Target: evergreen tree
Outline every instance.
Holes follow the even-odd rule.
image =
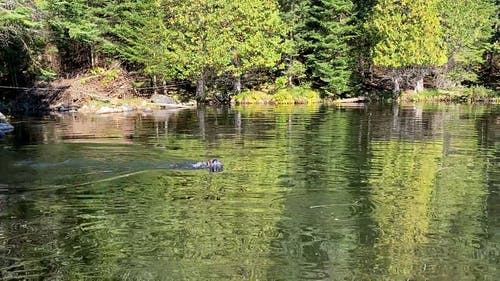
[[[495,7],[496,11],[494,15],[493,33],[487,45],[487,48],[485,56],[485,61],[482,68],[481,73],[481,81],[490,87],[494,89],[500,89],[500,0],[495,0]]]
[[[304,13],[302,13],[307,2],[303,0],[281,0],[280,3],[281,16],[285,25],[283,48],[283,60],[285,65],[284,74],[286,78],[288,87],[293,86],[295,80],[298,84],[302,83],[301,79],[306,77],[305,73],[306,71],[303,57],[301,57],[300,51],[297,39],[297,31],[299,24],[303,21]]]
[[[476,81],[479,69],[484,60],[484,53],[487,47],[486,43],[491,37],[497,8],[491,0],[440,0],[439,11],[441,16],[444,36],[448,58],[448,62],[446,66],[448,80],[453,84],[458,83],[464,80]]]
[[[47,20],[51,27],[55,41],[62,55],[65,59],[64,63],[70,68],[78,68],[84,66],[89,66],[93,67],[98,64],[98,57],[104,43],[104,35],[107,31],[106,12],[105,8],[107,1],[101,0],[92,1],[80,0],[46,0]]]
[[[31,75],[41,72],[43,70],[37,58],[43,48],[44,40],[42,31],[43,29],[43,23],[40,11],[34,1],[24,0],[6,1],[0,4],[0,81],[4,80],[9,84],[15,86],[23,84],[33,77]]]
[[[372,77],[371,69],[372,64],[371,49],[377,44],[367,29],[365,23],[369,18],[373,9],[377,2],[376,0],[362,0],[360,1],[354,1],[355,6],[354,21],[355,30],[354,33],[355,34],[349,42],[352,50],[352,55],[355,62],[355,72],[353,78],[358,85],[365,83],[372,83],[371,79]]]
[[[119,1],[107,7],[109,14],[114,16],[108,18],[108,24],[110,28],[108,33],[109,41],[105,46],[105,50],[109,53],[131,64],[135,64],[138,69],[152,78],[154,84],[156,84],[158,79],[164,80],[176,78],[177,72],[172,62],[175,55],[171,50],[171,40],[169,37],[172,32],[166,28],[165,21],[165,10],[159,1],[152,0],[136,1],[128,0],[130,1]]]
[[[390,75],[394,83],[394,92],[400,92],[400,83],[403,78],[406,84],[413,84],[416,92],[423,90],[423,79],[430,67],[443,65],[446,61],[446,56],[439,17],[438,8],[439,0],[380,0],[374,8],[374,12],[368,23],[368,28],[372,30],[378,41],[373,50],[373,65],[390,69]]]
[[[280,57],[282,35],[285,30],[280,17],[278,7],[276,1],[272,0],[264,0],[254,1],[225,1],[225,5],[219,16],[223,19],[220,26],[221,36],[217,39],[221,45],[222,41],[227,43],[226,50],[231,56],[231,62],[227,70],[235,77],[234,86],[234,92],[241,92],[241,75],[250,70],[256,68],[274,68]]]
[[[349,80],[352,73],[352,62],[350,59],[350,49],[348,43],[353,31],[352,21],[354,5],[351,0],[312,0],[298,3],[292,11],[296,11],[300,13],[299,20],[296,25],[294,38],[297,42],[297,47],[307,69],[307,73],[312,81],[314,87],[321,89],[326,95],[337,95],[349,91]]]
[[[167,28],[172,31],[169,42],[175,54],[172,64],[177,66],[180,75],[197,81],[197,97],[202,100],[205,96],[207,76],[216,76],[225,73],[232,74],[235,78],[235,91],[241,90],[240,79],[241,75],[252,68],[273,66],[279,58],[278,48],[281,24],[276,3],[272,0],[260,1],[255,0],[242,2],[226,0],[182,1],[164,0],[167,18]]]

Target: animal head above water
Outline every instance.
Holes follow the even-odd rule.
[[[223,163],[219,160],[215,158],[207,161],[206,164],[210,172],[222,172],[223,170]]]

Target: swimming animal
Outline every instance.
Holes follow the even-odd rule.
[[[219,160],[214,158],[214,159],[209,160],[207,161],[207,165],[208,169],[212,172],[222,172],[223,170],[223,163]]]
[[[206,168],[211,172],[222,172],[223,170],[223,163],[219,160],[215,158],[213,159],[209,159],[208,161],[202,162],[198,162],[192,165],[193,167],[194,168],[199,169]]]

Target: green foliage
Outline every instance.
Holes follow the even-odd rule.
[[[24,80],[32,78],[31,75],[39,73],[43,70],[37,57],[42,53],[44,42],[43,31],[43,23],[38,9],[34,1],[21,0],[19,1],[13,1],[5,2],[0,4],[0,81],[7,80],[9,84],[16,86]]]
[[[107,1],[96,1],[74,0],[70,1],[64,0],[46,0],[46,8],[48,15],[47,20],[60,44],[65,45],[71,42],[67,40],[71,40],[87,46],[93,49],[100,47],[104,41],[105,37],[103,36],[107,30],[107,24],[104,16],[105,12],[104,8]]]
[[[288,19],[293,26],[291,32],[294,36],[290,39],[295,41],[295,49],[292,53],[292,57],[289,63],[289,76],[295,73],[300,74],[300,68],[294,69],[296,60],[303,61],[307,71],[308,78],[312,82],[314,87],[321,90],[325,95],[338,95],[349,90],[349,82],[352,72],[352,62],[349,55],[350,49],[348,42],[353,32],[353,27],[351,24],[354,6],[351,0],[324,0],[320,1],[300,1],[292,2],[287,13]]]
[[[114,15],[110,12],[109,7],[113,5],[113,1],[95,0],[97,1],[76,0],[72,1],[64,0],[46,0],[42,7],[44,11],[45,18],[50,34],[50,42],[58,48],[59,55],[53,57],[57,58],[58,68],[62,71],[72,72],[86,70],[98,66],[103,66],[105,61],[99,59],[104,58],[105,54],[103,47],[107,42],[109,31],[109,18]]]
[[[279,89],[273,94],[266,93],[261,91],[254,91],[246,90],[239,94],[234,97],[234,101],[238,104],[312,104],[320,102],[321,100],[319,93],[309,88],[305,87],[287,87],[289,88]]]
[[[460,103],[489,102],[498,102],[500,98],[499,93],[492,90],[488,89],[483,86],[474,86],[470,87],[457,87],[445,90],[438,90],[436,89],[426,90],[417,94],[411,93],[405,93],[401,95],[399,99],[402,101],[413,102],[456,102]]]
[[[397,68],[417,66],[438,66],[443,65],[446,61],[446,55],[442,38],[442,29],[439,20],[438,6],[439,0],[382,0],[374,7],[374,11],[372,16],[368,23],[368,27],[374,34],[378,41],[373,50],[374,56],[374,64],[378,66]]]
[[[236,79],[249,70],[256,68],[273,68],[280,57],[280,43],[282,28],[281,21],[275,1],[269,0],[264,1],[222,1],[219,5],[213,12],[213,19],[214,23],[210,23],[202,30],[208,30],[203,42],[207,45],[203,50],[204,54],[202,59],[208,59],[207,63],[203,67],[204,71],[210,70],[218,74],[223,73],[227,73],[233,75]]]
[[[76,71],[109,67],[109,61],[120,60],[123,67],[156,84],[166,81],[189,81],[193,85],[198,84],[197,91],[205,92],[221,86],[221,80],[233,79],[234,90],[239,91],[242,82],[255,84],[256,73],[270,73],[268,81],[275,79],[277,89],[296,86],[306,88],[310,85],[324,96],[344,96],[354,92],[361,81],[370,86],[381,84],[380,80],[367,80],[390,76],[397,87],[423,86],[423,77],[446,63],[439,71],[436,86],[456,85],[465,80],[475,81],[486,72],[492,81],[498,74],[498,31],[492,34],[492,26],[498,25],[498,1],[488,0],[373,0],[363,1],[341,0],[256,0],[240,1],[218,0],[140,0],[106,0],[13,0],[0,3],[0,81],[11,85],[28,84],[30,79],[53,80],[57,71]],[[277,102],[289,103],[292,99],[289,93],[280,92],[276,97]],[[103,84],[107,84],[116,77],[111,74]],[[487,67],[481,68],[485,57]]]
[[[236,103],[241,104],[267,104],[271,103],[272,98],[269,94],[259,91],[244,90],[233,98]]]
[[[152,1],[124,1],[115,5],[113,13],[118,15],[111,23],[111,33],[115,35],[107,49],[125,60],[142,65],[146,74],[153,75],[163,79],[188,79],[194,82],[200,79],[204,80],[209,75],[215,76],[228,73],[238,77],[250,69],[261,67],[272,68],[280,58],[279,47],[282,26],[275,1],[247,1],[241,2],[219,0],[189,1],[174,1],[170,0]]]
[[[111,69],[104,73],[101,83],[104,85],[102,86],[107,86],[109,83],[118,78],[120,74],[120,70],[118,69]]]
[[[363,1],[353,1],[355,6],[354,11],[355,11],[352,24],[355,26],[354,35],[349,42],[351,49],[350,53],[354,62],[354,67],[352,80],[354,85],[354,91],[359,90],[363,82],[369,79],[370,72],[372,64],[372,56],[371,51],[376,43],[373,37],[367,29],[366,21],[370,18],[373,8],[378,1],[376,0],[365,0]]]
[[[491,0],[441,0],[438,7],[442,21],[443,33],[448,59],[447,67],[449,72],[448,78],[452,81],[458,83],[466,80],[471,81],[476,81],[479,68],[483,62],[485,49],[486,44],[492,35],[497,6]]]
[[[280,76],[275,79],[275,85],[277,88],[278,89],[283,89],[287,87],[288,86],[287,83],[288,80],[287,77]]]
[[[231,56],[228,71],[238,75],[256,67],[274,68],[280,58],[281,50],[282,35],[285,29],[280,17],[278,7],[276,1],[272,0],[249,0],[247,1],[223,1],[223,5],[219,15],[222,19],[217,37],[217,45],[226,45],[224,52],[226,52]]]
[[[90,72],[91,75],[99,75],[103,74],[106,70],[102,67],[95,67],[91,69]]]
[[[272,102],[276,104],[295,104],[295,100],[294,96],[292,92],[285,89],[281,89],[283,90],[279,90],[273,95],[272,96]]]
[[[160,1],[146,0],[148,1],[120,1],[111,8],[115,17],[109,18],[110,32],[113,36],[105,46],[106,51],[111,53],[128,62],[139,65],[143,73],[150,75],[156,75],[160,79],[166,79],[183,78],[182,67],[182,62],[177,61],[176,46],[172,37],[176,33],[167,27],[168,22],[165,22],[166,12]]]
[[[292,59],[287,65],[284,71],[285,76],[287,77],[287,86],[292,86],[294,85],[294,81],[297,81],[300,86],[302,81],[306,76],[306,72],[307,70],[305,65],[301,62],[297,60]]]
[[[57,78],[57,73],[53,71],[50,70],[40,69],[40,71],[38,79],[42,80],[43,81],[52,81]]]

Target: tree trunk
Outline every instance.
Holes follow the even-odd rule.
[[[236,75],[238,76],[234,77],[233,84],[233,90],[235,94],[239,94],[241,91],[242,86],[241,83],[241,75]]]
[[[198,83],[196,91],[196,99],[199,103],[200,102],[204,101],[206,95],[205,86],[205,74],[203,70],[198,80]]]
[[[91,68],[94,68],[94,56],[93,49],[91,46],[90,51],[90,56]]]
[[[241,92],[241,74],[237,73],[241,65],[241,60],[235,52],[234,54],[235,50],[233,49],[232,48],[233,54],[232,63],[236,70],[234,74],[235,74],[233,82],[233,90],[235,94],[237,94]]]
[[[396,76],[394,77],[393,78],[393,92],[394,94],[398,94],[402,91],[400,89],[399,78],[400,77]]]
[[[91,64],[91,68],[95,68],[98,64],[98,57],[96,53],[95,48],[91,46],[90,49],[90,56]]]
[[[158,94],[157,83],[157,76],[155,75],[153,75],[153,91],[155,95]]]
[[[415,89],[414,87],[414,92],[417,93],[422,92],[424,89],[424,82],[423,77],[419,77],[416,82]]]
[[[401,93],[400,83],[401,79],[401,70],[399,69],[394,68],[389,71],[389,76],[391,79],[393,83],[393,89],[392,91],[395,97]]]

